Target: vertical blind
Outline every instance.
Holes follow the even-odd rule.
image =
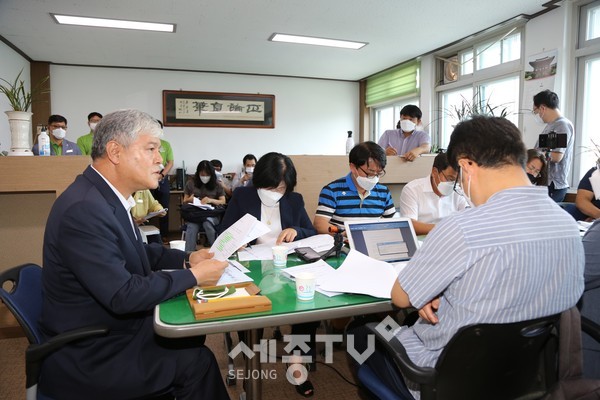
[[[418,88],[418,77],[420,62],[415,60],[409,62],[367,78],[366,89],[366,105],[370,106],[400,97],[417,94]]]

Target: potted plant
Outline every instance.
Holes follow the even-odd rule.
[[[36,101],[38,95],[49,92],[41,87],[48,81],[49,77],[42,79],[30,92],[25,89],[24,81],[20,79],[23,71],[22,69],[12,83],[0,77],[0,90],[7,98],[13,110],[5,112],[8,117],[11,134],[11,147],[9,155],[18,156],[29,156],[33,155],[31,148],[29,139],[31,130],[31,118],[32,114],[29,110],[31,106],[32,102]]]

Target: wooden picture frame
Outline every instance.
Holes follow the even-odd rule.
[[[275,128],[275,95],[233,93],[203,92],[172,90],[163,90],[163,121],[165,126],[202,127]]]

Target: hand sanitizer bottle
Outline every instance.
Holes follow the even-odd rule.
[[[49,156],[51,155],[50,146],[50,139],[47,133],[47,128],[44,126],[38,137],[38,144],[39,156]]]
[[[347,135],[346,146],[346,154],[349,154],[352,149],[354,146],[354,140],[352,136],[352,131],[347,131],[348,137]]]

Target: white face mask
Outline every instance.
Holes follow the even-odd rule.
[[[462,181],[462,169],[461,167],[459,179],[460,181],[463,193],[463,196],[467,202],[469,206],[469,207],[474,208],[475,206],[471,199],[471,177],[469,174],[468,179],[467,186],[467,190],[465,193],[464,188]]]
[[[254,167],[245,167],[245,172],[248,174],[252,174],[254,170]]]
[[[440,193],[443,196],[447,196],[451,195],[454,189],[454,182],[442,181],[439,177],[439,173],[438,175],[438,179],[440,179],[437,185],[437,189]]]
[[[453,192],[454,186],[454,182],[440,182],[437,186],[438,191],[440,192],[442,196],[448,196],[452,194]]]
[[[200,179],[202,183],[206,184],[210,181],[211,177],[209,176],[200,176]]]
[[[415,130],[416,126],[416,125],[413,121],[405,119],[406,120],[401,120],[400,123],[401,130],[405,132],[411,132]]]
[[[261,188],[259,188],[258,190],[257,188],[257,193],[261,201],[265,206],[270,207],[274,207],[279,201],[283,196],[283,194],[278,192],[273,191]]]
[[[222,180],[222,176],[223,176],[221,172],[219,171],[215,171],[216,176],[218,180]]]
[[[65,130],[62,128],[57,128],[53,130],[52,129],[52,134],[56,139],[60,140],[65,138],[66,134],[66,130]]]
[[[90,123],[89,124],[90,128],[93,132],[94,130],[95,132],[96,126],[99,124],[96,122],[92,122]]]
[[[377,184],[379,181],[379,177],[375,176],[370,178],[361,176],[357,176],[356,178],[357,182],[361,187],[367,191],[371,191]]]

